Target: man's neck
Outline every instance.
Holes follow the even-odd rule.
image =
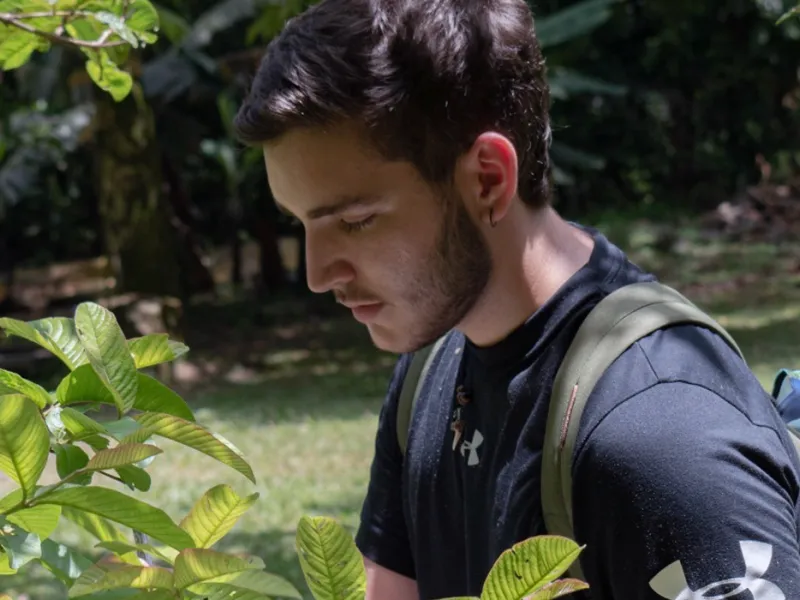
[[[479,346],[490,346],[502,340],[542,306],[589,260],[594,244],[590,236],[566,222],[550,207],[534,213],[525,207],[518,204],[487,236],[492,253],[494,269],[485,293],[474,308],[458,327],[471,342]]]

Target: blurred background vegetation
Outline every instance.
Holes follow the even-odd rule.
[[[253,465],[263,497],[226,543],[261,555],[271,571],[283,572],[305,590],[293,552],[293,529],[300,515],[322,511],[355,526],[366,483],[376,420],[393,357],[371,347],[366,332],[328,298],[312,297],[304,287],[302,230],[282,216],[271,201],[260,153],[240,147],[231,137],[230,122],[267,44],[287,20],[313,3],[309,0],[163,0],[157,4],[162,26],[158,44],[131,52],[128,68],[135,78],[133,94],[118,104],[90,82],[80,52],[57,46],[16,71],[0,72],[0,315],[28,319],[72,313],[78,303],[89,298],[114,309],[129,336],[164,330],[190,344],[191,354],[159,375],[188,395],[200,418],[241,447]],[[532,3],[552,81],[556,206],[566,217],[599,227],[636,260],[710,309],[734,335],[766,388],[776,369],[800,364],[800,19],[776,20],[794,4],[788,0],[541,0]],[[241,485],[215,464],[192,457],[181,469],[153,479],[171,482],[149,492],[172,515],[184,512],[211,481]],[[0,366],[40,380],[60,368],[27,345],[0,339]],[[38,600],[64,597],[62,588],[37,573],[12,580],[13,591]]]

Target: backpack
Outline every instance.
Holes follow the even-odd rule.
[[[705,327],[717,333],[745,360],[737,344],[724,328],[676,290],[657,282],[644,282],[624,286],[609,294],[594,307],[579,328],[558,370],[552,389],[542,460],[541,499],[547,533],[575,539],[572,530],[572,456],[583,411],[594,386],[608,367],[635,342],[662,328],[680,324],[693,324]],[[400,393],[397,418],[397,436],[401,452],[405,454],[410,423],[416,403],[431,364],[445,337],[414,353]],[[800,426],[800,372],[783,370],[778,374],[773,392],[773,399],[788,426],[790,436],[800,458],[800,435],[792,426]],[[578,561],[570,569],[571,576],[583,578]]]

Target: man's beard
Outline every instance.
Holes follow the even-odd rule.
[[[460,197],[451,190],[444,199],[444,219],[438,237],[431,254],[422,268],[422,276],[409,295],[411,306],[416,308],[419,325],[411,327],[415,336],[407,342],[407,351],[415,351],[432,343],[458,325],[476,304],[487,286],[492,270],[492,261],[489,249],[478,227],[473,223]]]

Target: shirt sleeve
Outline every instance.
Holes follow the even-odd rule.
[[[388,392],[380,413],[366,498],[362,507],[360,524],[355,539],[356,545],[365,557],[390,570],[415,579],[415,568],[404,511],[403,476],[403,456],[398,443],[396,423],[398,401],[402,384],[410,363],[411,355],[402,355],[398,361],[391,379]]]
[[[779,431],[751,421],[742,411],[713,392],[694,384],[670,382],[657,384],[618,405],[595,426],[576,455],[573,470],[573,504],[576,541],[586,546],[579,560],[593,600],[695,600],[711,598],[782,600],[800,597],[800,550],[798,546],[798,485],[795,464]]]

